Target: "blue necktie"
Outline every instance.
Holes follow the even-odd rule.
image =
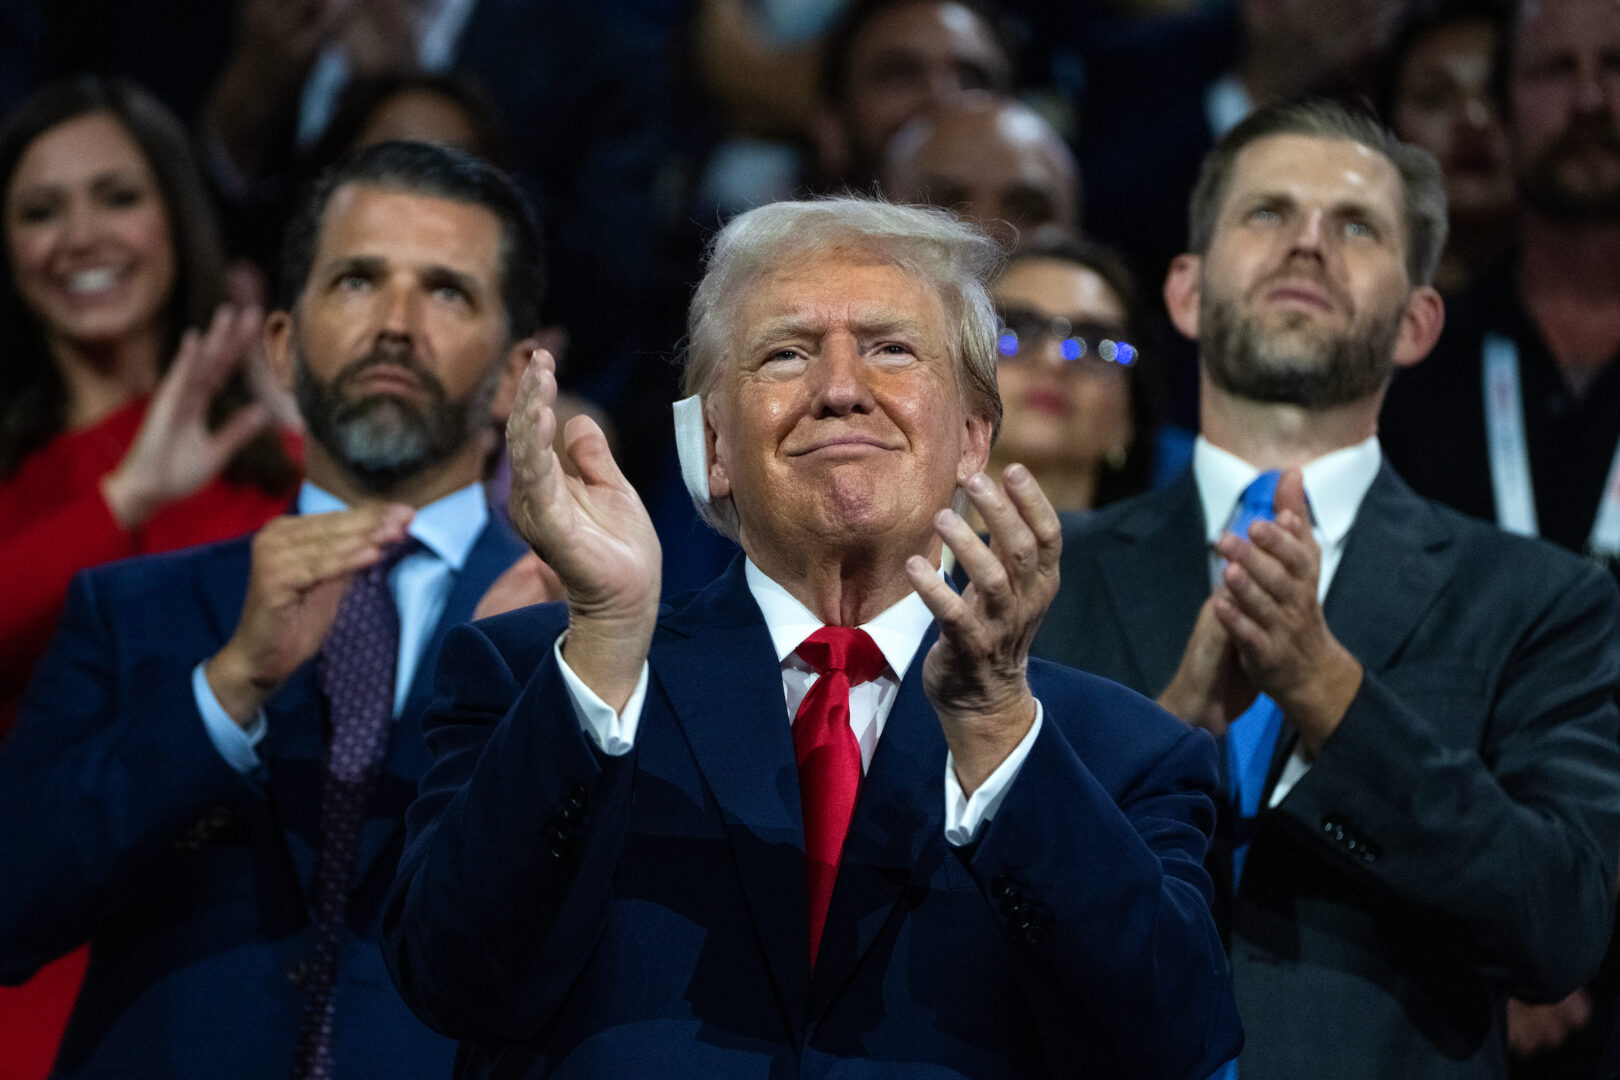
[[[1268,770],[1282,723],[1282,711],[1268,696],[1261,694],[1228,728],[1226,742],[1234,821],[1232,858],[1234,891],[1242,873],[1251,825],[1259,810]],[[1245,490],[1226,530],[1247,539],[1249,527],[1256,521],[1275,519],[1275,492],[1280,473],[1274,470],[1260,474]]]

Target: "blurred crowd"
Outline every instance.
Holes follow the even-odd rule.
[[[0,0],[0,553],[0,739],[50,635],[73,572],[102,562],[243,534],[282,512],[298,487],[304,404],[276,381],[259,343],[263,319],[303,284],[285,277],[283,235],[298,193],[326,166],[357,147],[403,138],[459,146],[508,170],[536,209],[546,245],[535,297],[567,410],[597,417],[661,533],[668,594],[708,582],[736,549],[698,520],[680,480],[671,419],[687,305],[708,237],[732,215],[773,200],[849,191],[953,208],[1003,242],[1009,258],[995,288],[1005,417],[992,466],[1025,462],[1060,510],[1079,512],[1165,484],[1189,464],[1199,413],[1195,352],[1170,326],[1160,294],[1167,266],[1188,244],[1187,202],[1205,153],[1257,106],[1322,95],[1371,111],[1442,165],[1450,226],[1434,283],[1447,295],[1447,326],[1430,360],[1396,378],[1379,431],[1387,457],[1419,493],[1620,566],[1620,164],[1620,3],[1586,0],[780,0]],[[1606,981],[1557,1005],[1519,1007],[1511,1027],[1522,1075],[1581,1076],[1599,1051],[1581,1042],[1614,990]],[[0,1077],[43,1075],[82,956],[41,976],[50,986],[0,996]],[[502,432],[484,432],[490,506],[504,508]],[[39,1046],[7,1056],[25,1030]]]

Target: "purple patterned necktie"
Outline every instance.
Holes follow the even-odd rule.
[[[405,556],[420,549],[420,542],[409,538],[386,552],[377,563],[356,573],[342,599],[333,626],[323,642],[317,661],[319,685],[328,702],[330,731],[320,808],[320,844],[315,883],[316,939],[293,1074],[294,1080],[332,1080],[336,976],[359,839],[392,722],[400,628],[398,614],[389,586],[389,571]]]

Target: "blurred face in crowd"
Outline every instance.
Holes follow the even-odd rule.
[[[1403,0],[1242,0],[1241,13],[1247,37],[1286,42],[1296,63],[1311,68],[1321,80],[1349,73],[1379,54],[1386,45],[1405,6]]]
[[[1116,345],[1127,340],[1125,305],[1098,273],[1067,259],[1041,255],[1014,260],[991,290],[1003,328],[999,338],[998,382],[1005,412],[996,457],[1033,465],[1067,462],[1091,470],[1123,451],[1132,443],[1129,372]],[[1112,350],[1103,346],[1105,340],[1116,344]]]
[[[883,187],[890,197],[902,202],[931,204],[954,209],[992,234],[1005,245],[1028,240],[1044,227],[1070,232],[1077,226],[1078,169],[1068,148],[1040,116],[1021,104],[975,94],[916,118],[891,141]]]
[[[1521,11],[1510,77],[1511,137],[1521,193],[1527,205],[1550,216],[1572,220],[1620,218],[1620,49],[1620,0],[1528,0]]]
[[[1005,90],[1010,82],[1010,65],[989,28],[973,10],[955,3],[918,0],[893,6],[875,16],[851,43],[841,117],[851,168],[864,175],[876,175],[884,144],[908,121],[927,108],[971,90]]]
[[[161,338],[167,304],[176,282],[176,259],[169,212],[154,172],[133,137],[110,112],[93,112],[72,118],[42,133],[26,148],[3,193],[6,251],[20,296],[41,321],[52,348],[103,348],[142,335]]]
[[[922,552],[931,550],[935,513],[950,505],[958,483],[983,467],[989,453],[990,420],[970,413],[947,341],[945,305],[933,287],[896,267],[857,251],[838,249],[785,267],[753,286],[737,305],[736,336],[708,401],[712,436],[710,482],[712,496],[734,498],[742,547],[759,562],[801,558],[805,542],[821,542],[845,551],[880,546]]]
[[[500,291],[501,231],[497,216],[480,205],[351,183],[336,189],[325,209],[309,277],[293,313],[276,312],[266,325],[272,356],[292,384],[311,436],[332,460],[369,490],[384,494],[402,480],[460,454],[469,458],[473,480],[482,451],[478,436],[488,429],[492,408],[503,415],[522,367],[508,355],[506,319]]]
[[[458,148],[477,154],[480,136],[461,105],[449,97],[427,90],[413,89],[394,94],[375,109],[349,149],[356,149],[396,140],[420,141]]]
[[[1442,24],[1413,43],[1397,76],[1390,126],[1402,140],[1425,148],[1440,162],[1444,174],[1448,208],[1455,219],[1500,217],[1511,209],[1514,197],[1506,134],[1489,87],[1497,31],[1487,19]]]
[[[1426,353],[1439,326],[1407,314],[1416,305],[1439,301],[1427,287],[1413,290],[1407,274],[1402,181],[1391,161],[1358,142],[1288,134],[1261,138],[1243,149],[1234,162],[1208,251],[1202,257],[1178,256],[1166,286],[1166,297],[1179,330],[1199,340],[1201,359],[1211,383],[1233,395],[1255,401],[1320,409],[1365,400],[1379,394],[1396,363],[1414,363]]]

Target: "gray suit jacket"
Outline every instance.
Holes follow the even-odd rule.
[[[1220,913],[1247,1039],[1241,1062],[1242,1080],[1504,1076],[1502,1005],[1506,994],[1551,1001],[1576,987],[1596,970],[1609,934],[1620,827],[1620,721],[1614,702],[1620,682],[1620,598],[1611,577],[1552,545],[1504,533],[1418,497],[1385,464],[1360,509],[1324,607],[1329,627],[1365,667],[1365,680],[1341,725],[1300,783],[1256,821],[1240,891],[1230,896],[1230,825],[1210,852],[1211,870],[1230,901]],[[1061,590],[1035,644],[1036,654],[1109,677],[1154,696],[1169,683],[1210,586],[1202,510],[1191,471],[1170,487],[1066,523]],[[1295,741],[1286,727],[1272,764],[1272,784]]]

